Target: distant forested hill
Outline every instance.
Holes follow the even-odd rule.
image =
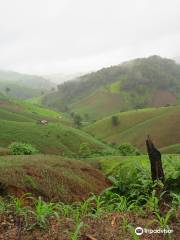
[[[48,106],[61,110],[76,112],[83,115],[88,114],[92,119],[106,116],[113,113],[130,109],[159,106],[165,106],[175,104],[180,102],[180,65],[176,64],[173,60],[162,58],[158,56],[152,56],[147,58],[137,59],[119,65],[106,68],[100,70],[80,77],[74,81],[65,82],[65,83],[58,86],[58,91],[45,96],[43,103]]]
[[[8,95],[19,98],[24,99],[36,97],[40,95],[44,92],[46,93],[46,92],[50,91],[53,86],[54,88],[54,84],[50,82],[50,81],[44,78],[39,76],[29,75],[19,73],[11,71],[0,71],[0,91],[2,92],[6,92]]]

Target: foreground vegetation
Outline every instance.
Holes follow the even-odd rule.
[[[180,73],[179,67],[169,60],[152,57],[145,60],[138,60],[131,62],[132,72],[129,72],[129,63],[101,71],[82,77],[83,83],[75,82],[60,86],[57,93],[53,88],[47,100],[43,95],[25,101],[9,98],[9,90],[4,94],[0,94],[0,220],[0,239],[35,240],[49,239],[56,240],[120,240],[141,239],[135,233],[137,225],[148,229],[165,229],[174,233],[148,234],[143,234],[142,239],[178,239],[179,232],[178,223],[180,212],[180,161],[179,150],[180,137],[179,132],[180,105],[157,108],[136,109],[145,106],[158,106],[178,102],[179,98],[178,92],[179,84],[177,77]],[[164,154],[162,160],[165,176],[165,183],[158,181],[152,182],[151,178],[149,158],[145,154],[144,138],[150,133],[158,148],[160,147],[163,153],[173,153],[168,155]],[[63,110],[67,113],[58,112],[40,106],[41,102]],[[166,67],[172,70],[172,76],[177,75],[173,78],[169,78]],[[123,112],[125,109],[136,108],[131,111]],[[158,71],[157,66],[159,66],[161,71],[156,79]],[[59,98],[60,92],[63,99],[63,105]],[[149,96],[153,96],[154,102],[150,102]],[[100,116],[109,116],[97,121]],[[130,81],[135,74],[134,81]]]
[[[67,196],[73,195],[76,185],[77,195],[84,184],[80,178],[87,182],[85,187],[88,193],[92,192],[87,187],[91,182],[92,191],[93,193],[96,186],[92,184],[95,180],[95,169],[91,169],[89,165],[75,160],[62,159],[42,156],[31,157],[18,159],[20,157],[6,157],[6,159],[1,158],[0,164],[1,180],[4,179],[3,175],[8,169],[9,185],[12,185],[11,178],[15,180],[15,175],[9,175],[12,170],[12,165],[16,176],[23,176],[17,180],[16,186],[22,188],[22,179],[26,180],[26,186],[31,186],[31,190],[40,189],[41,176],[45,184],[42,187],[46,196],[41,192],[37,193],[42,197],[35,197],[35,195],[29,193],[30,188],[26,189],[27,193],[14,196],[10,196],[4,192],[4,197],[1,197],[0,204],[0,213],[1,219],[4,219],[5,224],[1,225],[2,237],[9,233],[9,239],[19,236],[23,239],[28,239],[32,235],[38,239],[44,238],[55,239],[100,239],[110,240],[123,239],[140,239],[135,233],[135,227],[140,226],[150,229],[159,229],[174,230],[173,234],[158,234],[157,239],[178,239],[178,229],[177,220],[179,216],[180,208],[180,194],[179,190],[180,172],[180,156],[176,155],[168,155],[163,157],[163,164],[166,178],[165,187],[159,182],[152,183],[150,176],[149,163],[146,156],[137,156],[97,158],[93,161],[100,163],[99,167],[108,175],[111,182],[111,186],[101,185],[104,189],[100,195],[92,195],[85,200],[67,204]],[[71,188],[71,192],[66,192],[60,191],[58,200],[58,190],[53,188],[63,186],[54,179],[58,177],[57,172],[62,172],[65,178],[63,182],[69,184],[64,186],[64,191]],[[44,175],[38,174],[35,165],[40,164]],[[97,179],[97,186],[105,180],[96,173]],[[156,192],[157,186],[163,189],[161,196]],[[151,239],[149,234],[144,234],[141,239]],[[91,173],[94,179],[87,179],[87,172]],[[51,185],[46,186],[52,177],[53,190]],[[55,197],[53,202],[52,191],[55,191]],[[52,201],[47,201],[47,194]],[[79,187],[77,190],[77,182],[80,182]],[[20,168],[26,171],[20,173]],[[68,177],[71,182],[67,181]],[[74,174],[72,177],[72,170]]]

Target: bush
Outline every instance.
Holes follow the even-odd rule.
[[[15,142],[11,144],[10,143],[9,147],[8,147],[12,154],[17,155],[30,155],[34,154],[38,152],[36,148],[31,145],[32,144],[22,143]]]
[[[85,158],[90,156],[91,155],[91,151],[90,147],[88,143],[82,143],[80,144],[79,153],[80,157],[85,157]]]
[[[140,155],[141,153],[137,148],[130,144],[122,144],[118,146],[118,150],[119,150],[121,155],[126,156]]]
[[[112,122],[112,126],[116,126],[120,123],[119,122],[118,116],[112,116],[111,120]]]

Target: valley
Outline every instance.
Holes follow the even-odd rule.
[[[178,240],[179,232],[180,196],[180,72],[180,66],[172,60],[162,58],[158,56],[152,56],[147,58],[137,59],[115,66],[97,71],[60,84],[57,88],[40,77],[33,77],[31,87],[26,82],[26,76],[11,73],[1,74],[4,78],[0,82],[0,240],[10,239],[27,240],[33,239],[64,240],[90,240],[173,239]],[[147,134],[151,136],[153,142],[162,155],[162,164],[164,171],[165,183],[159,179],[153,183],[151,176],[151,167],[146,147]],[[158,234],[156,238],[149,234],[144,234],[140,237],[135,233],[136,226],[173,230],[173,234]],[[14,86],[5,85],[10,80],[15,82],[18,91],[16,95]],[[27,89],[32,89],[32,94],[23,95]],[[10,88],[10,91],[4,91],[5,88]]]

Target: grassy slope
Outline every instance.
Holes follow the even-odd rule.
[[[91,119],[98,119],[107,116],[107,110],[108,108],[108,113],[111,114],[118,112],[120,108],[119,105],[122,101],[122,99],[120,95],[115,93],[108,92],[106,91],[100,90],[89,96],[83,99],[83,101],[79,101],[71,105],[70,107],[73,111],[83,115],[83,114],[88,113]]]
[[[50,123],[45,126],[39,125],[35,123],[24,122],[6,121],[2,120],[0,123],[0,133],[1,131],[0,140],[0,146],[6,147],[8,145],[13,141],[24,142],[30,143],[37,147],[40,151],[44,153],[61,154],[68,154],[78,153],[80,144],[86,141],[92,149],[104,150],[107,149],[106,145],[95,139],[91,136],[77,129],[71,128],[58,123]]]
[[[71,155],[75,153],[78,154],[80,143],[87,142],[92,149],[104,150],[106,149],[111,149],[86,133],[68,126],[66,126],[71,124],[68,119],[62,114],[51,110],[36,106],[29,103],[25,103],[21,101],[11,101],[7,99],[2,99],[1,97],[0,104],[1,107],[0,112],[0,129],[1,133],[0,138],[0,147],[7,147],[10,143],[14,141],[25,142],[30,143],[36,146],[40,151],[44,153],[61,154]],[[45,126],[37,124],[37,119],[44,119],[44,118],[49,120],[49,124]]]
[[[180,144],[175,144],[171,145],[164,147],[160,149],[162,153],[173,153],[180,154]]]
[[[6,156],[0,157],[0,181],[5,187],[5,191],[12,193],[16,195],[20,195],[27,192],[30,192],[35,195],[40,195],[49,200],[58,200],[68,202],[80,200],[88,196],[89,193],[92,192],[96,193],[104,189],[108,184],[104,176],[97,170],[93,168],[86,163],[76,160],[71,160],[56,156],[40,155],[36,155],[34,156]]]
[[[26,118],[26,120],[27,122],[29,118],[29,121],[36,120],[43,118],[54,120],[59,118],[59,116],[64,117],[64,115],[62,114],[46,108],[44,108],[40,106],[29,103],[25,101],[11,99],[4,96],[0,96],[0,107],[1,111],[6,111],[6,113],[12,116],[10,119],[7,120],[13,120],[14,122],[14,118],[13,116],[18,116],[22,118]],[[0,115],[3,117],[3,114]]]
[[[147,134],[150,134],[153,138],[158,147],[162,148],[169,145],[176,144],[180,142],[180,121],[179,123],[180,115],[180,105],[175,107],[157,108],[153,108],[138,110],[130,111],[122,113],[117,114],[119,121],[119,126],[112,126],[111,117],[105,118],[87,127],[86,130],[99,138],[111,143],[115,142],[119,144],[128,142],[135,145],[143,150],[145,147],[144,141]]]

